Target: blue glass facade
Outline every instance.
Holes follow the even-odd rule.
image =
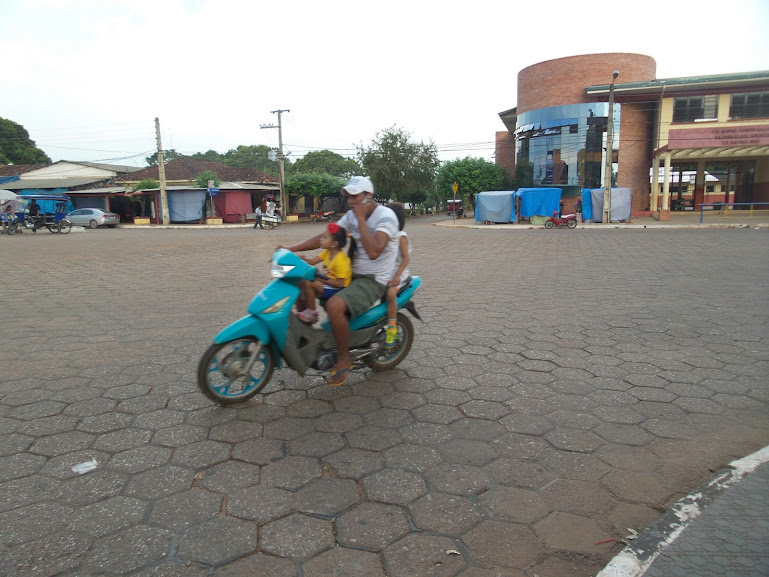
[[[516,138],[516,168],[519,178],[525,178],[530,186],[546,185],[565,186],[569,185],[580,188],[600,188],[604,186],[605,157],[608,102],[598,103],[585,103],[551,107],[518,114],[515,134]],[[616,179],[617,167],[616,161],[620,138],[620,104],[615,103],[613,114],[613,184]]]

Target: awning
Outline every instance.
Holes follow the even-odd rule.
[[[733,158],[737,158],[769,156],[769,145],[756,145],[752,146],[737,146],[703,147],[676,148],[672,149],[666,146],[655,151],[654,156],[656,157],[669,152],[672,160],[686,160],[709,159],[725,160]]]

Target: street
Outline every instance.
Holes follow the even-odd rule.
[[[620,540],[652,523],[673,503],[726,464],[769,444],[769,339],[769,229],[493,230],[436,227],[441,215],[408,219],[406,227],[413,244],[410,270],[425,282],[414,300],[424,322],[414,321],[416,337],[409,357],[394,371],[354,373],[342,388],[330,388],[319,375],[301,378],[289,370],[276,371],[265,393],[242,405],[223,409],[210,403],[196,388],[197,362],[217,331],[243,315],[251,298],[269,281],[269,259],[275,247],[304,240],[322,230],[323,224],[287,224],[274,229],[100,229],[66,236],[42,232],[0,238],[7,265],[0,300],[4,330],[0,358],[0,577],[193,577],[286,576],[587,577],[595,575],[623,546]],[[97,468],[78,476],[71,468],[94,459]]]

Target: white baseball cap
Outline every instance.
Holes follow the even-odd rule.
[[[374,193],[374,187],[370,179],[364,176],[353,176],[341,190],[344,193],[354,196],[364,192],[369,192]]]

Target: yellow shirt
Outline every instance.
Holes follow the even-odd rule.
[[[330,250],[322,250],[318,256],[322,261],[328,272],[328,276],[335,279],[342,279],[344,282],[343,286],[346,287],[350,284],[352,277],[352,267],[350,259],[346,253],[341,251],[332,259],[330,259]]]

